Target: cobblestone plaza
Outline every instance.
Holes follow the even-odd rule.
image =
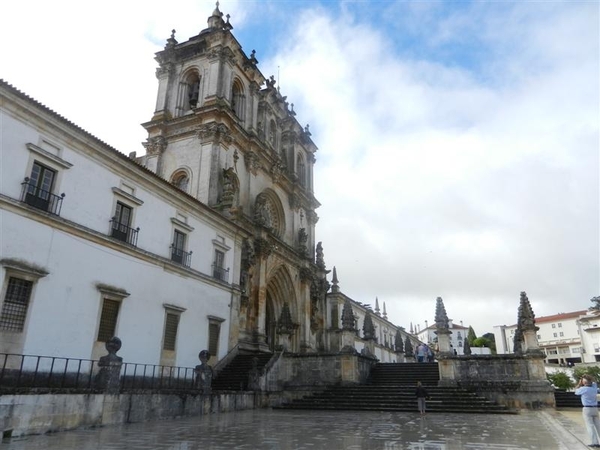
[[[244,449],[251,450],[338,450],[441,450],[480,449],[491,450],[544,449],[578,450],[586,448],[586,436],[578,410],[559,412],[552,410],[537,412],[524,411],[516,415],[430,414],[422,418],[415,413],[388,413],[384,412],[254,410],[222,414],[64,432],[39,436],[28,436],[3,442],[1,450],[156,450]]]

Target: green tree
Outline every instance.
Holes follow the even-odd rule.
[[[490,340],[484,337],[475,338],[472,344],[473,347],[490,347]]]
[[[598,366],[589,366],[587,367],[578,367],[574,369],[573,376],[574,376],[576,380],[578,380],[584,375],[591,375],[596,381],[600,382],[600,367]]]
[[[490,342],[488,347],[490,348],[493,354],[496,354],[496,348],[495,335],[492,333],[489,332],[484,334],[483,333],[482,337],[488,339],[489,341]]]
[[[551,374],[547,374],[547,379],[551,382],[553,386],[559,389],[563,389],[568,390],[574,388],[575,384],[571,375],[563,371],[558,371]]]
[[[467,336],[467,340],[468,340],[470,345],[473,346],[474,346],[474,342],[477,337],[473,328],[471,327],[473,326],[469,326]]]

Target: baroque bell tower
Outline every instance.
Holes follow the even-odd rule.
[[[313,193],[313,169],[317,149],[308,127],[299,125],[294,109],[281,94],[273,76],[266,78],[259,70],[255,50],[248,56],[233,35],[229,15],[224,19],[218,2],[203,31],[184,42],[178,42],[173,31],[163,50],[156,54],[158,89],[155,111],[151,120],[143,125],[147,131],[146,153],[139,161],[149,169],[174,184],[187,194],[220,213],[240,229],[240,252],[232,286],[234,313],[231,326],[230,347],[237,344],[242,348],[265,351],[283,347],[296,352],[325,350],[325,297],[328,287],[322,247],[315,242],[316,209],[320,206]]]

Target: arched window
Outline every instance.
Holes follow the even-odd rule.
[[[297,157],[297,167],[296,165],[297,175],[298,179],[301,186],[304,187],[306,186],[306,168],[305,163],[303,157],[299,154]]]
[[[187,76],[180,82],[177,103],[177,116],[180,116],[193,109],[200,106],[200,77],[196,71],[194,71],[187,74]]]
[[[185,171],[178,171],[173,174],[173,175],[171,179],[171,183],[181,190],[185,192],[188,192],[189,181],[189,177]]]
[[[236,79],[233,84],[232,89],[232,94],[231,99],[232,108],[234,112],[241,121],[244,121],[245,111],[245,98],[242,86],[240,82]]]
[[[269,140],[270,145],[274,148],[276,147],[276,124],[274,120],[269,121],[269,128],[268,132]]]

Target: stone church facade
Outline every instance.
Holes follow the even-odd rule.
[[[241,348],[256,350],[272,350],[282,345],[295,352],[321,350],[325,348],[322,332],[324,327],[325,296],[328,288],[322,251],[315,241],[316,210],[320,205],[313,193],[313,167],[317,150],[307,126],[300,126],[292,107],[280,93],[273,78],[268,79],[259,71],[254,54],[247,56],[231,32],[232,27],[217,7],[208,20],[208,29],[180,44],[172,34],[163,51],[156,54],[158,86],[156,109],[151,120],[143,125],[148,132],[146,155],[139,159],[143,165],[225,216],[240,227],[243,244],[239,275],[233,282],[240,286],[232,301],[232,310],[238,312],[232,320],[231,346],[238,342]]]
[[[96,360],[105,353],[104,344],[114,334],[124,342],[120,353],[125,361],[172,366],[195,367],[199,350],[209,349],[212,365],[237,352],[273,352],[280,349],[293,354],[336,354],[343,346],[342,311],[347,302],[353,310],[352,341],[357,353],[365,349],[364,322],[373,322],[372,355],[385,363],[397,360],[393,344],[399,331],[405,341],[408,335],[381,313],[341,293],[334,273],[331,290],[322,245],[316,238],[317,209],[320,205],[313,192],[313,170],[317,149],[307,126],[300,125],[292,105],[282,96],[273,79],[261,74],[254,53],[246,55],[217,7],[208,19],[208,28],[181,44],[171,35],[164,49],[156,54],[158,89],[155,111],[143,125],[148,132],[144,156],[125,155],[5,82],[0,80],[0,107],[3,162],[0,198],[1,227],[0,270],[0,354],[55,356]]]

